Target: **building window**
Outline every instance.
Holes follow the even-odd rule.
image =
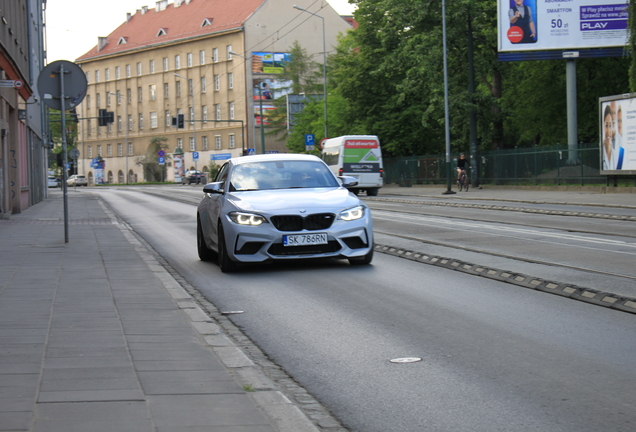
[[[137,64],[137,75],[140,76],[142,75],[142,64],[143,63],[139,62]]]
[[[88,158],[91,159],[93,158],[93,155],[92,146],[88,146],[87,150],[88,152]]]
[[[138,101],[142,103],[143,97],[142,87],[138,87]]]
[[[133,121],[132,114],[129,114],[128,117],[128,130],[131,131],[133,130]]]
[[[153,100],[152,101],[156,100],[156,85],[154,84],[150,85],[149,86],[149,100]]]
[[[190,123],[193,124],[194,124],[194,107],[190,107]]]
[[[206,88],[207,86],[206,81],[206,77],[201,77],[201,93],[206,93]]]
[[[120,67],[118,66],[116,67],[115,68],[115,77],[116,79],[120,79],[121,78],[120,71]]]
[[[107,155],[108,157],[112,157],[112,144],[108,144],[107,147]]]
[[[132,91],[129,87],[127,90],[127,103],[131,103],[132,99]]]
[[[216,116],[216,120],[221,120],[221,106],[220,104],[216,104],[215,107]]]
[[[165,117],[166,127],[168,127],[172,126],[172,118],[169,110],[165,110]]]
[[[102,156],[102,147],[101,145],[97,145],[97,154],[100,156]]]
[[[91,95],[86,95],[86,105],[87,109],[90,109],[91,107]]]
[[[229,148],[235,148],[235,136],[234,134],[230,134],[229,137]]]
[[[217,63],[219,61],[218,58],[218,48],[213,48],[213,52],[212,57],[214,63]]]
[[[96,71],[95,72],[95,82],[98,83],[100,82],[100,71],[98,70]]]
[[[234,119],[234,102],[230,102],[229,105],[229,117],[230,119]]]
[[[156,128],[158,127],[157,114],[156,112],[150,112],[150,127],[152,128]]]
[[[202,139],[202,149],[203,151],[207,151],[208,149],[208,138],[207,136],[203,136]]]
[[[193,60],[192,53],[187,53],[187,67],[192,67],[193,65]]]
[[[228,85],[229,89],[233,89],[233,73],[228,73]]]
[[[116,95],[116,101],[117,105],[121,105],[121,91],[119,90],[117,90]]]
[[[169,70],[169,61],[167,57],[165,58],[163,58],[163,68],[164,72]]]
[[[143,113],[139,113],[138,118],[138,129],[141,130],[142,130],[144,126],[143,121]]]
[[[215,91],[219,91],[220,89],[220,77],[219,75],[215,75],[214,78],[214,85]]]
[[[180,81],[176,81],[176,95],[177,97],[181,97],[181,83]]]
[[[175,69],[180,69],[180,55],[176,55],[175,58]]]
[[[110,79],[110,70],[111,69],[107,68],[105,70],[105,81],[109,81]]]
[[[123,147],[121,143],[118,143],[117,146],[117,154],[119,157],[123,156]]]
[[[205,51],[203,50],[201,50],[199,54],[200,61],[200,65],[204,65],[205,63]]]
[[[128,65],[126,65],[126,77],[129,78],[131,77],[131,67],[128,63]]]
[[[151,73],[151,74],[155,72],[155,64],[154,60],[150,60],[149,63],[149,73]]]
[[[108,123],[107,126],[107,131],[108,133],[112,132],[112,123]]]
[[[202,118],[203,122],[207,122],[208,120],[207,106],[202,106]]]
[[[195,150],[196,152],[196,142],[194,137],[190,137],[189,142],[190,140],[190,151],[194,152]]]
[[[169,85],[168,83],[164,83],[164,98],[169,98]]]
[[[133,144],[132,142],[128,142],[128,154],[129,156],[133,155]]]
[[[89,72],[85,72],[86,79],[87,83],[90,83],[90,74]]]
[[[101,94],[99,93],[97,93],[97,97],[96,101],[97,105],[97,108],[100,108],[101,106]]]
[[[118,131],[122,131],[122,120],[121,116],[117,116],[117,125]]]
[[[92,122],[90,118],[87,122],[88,122],[87,127],[88,134],[91,135],[92,133]]]
[[[217,135],[216,137],[215,135],[215,148],[218,150],[222,149],[222,145],[221,136]]]
[[[183,148],[183,142],[182,138],[178,138],[177,141],[177,147],[181,148],[182,150]]]
[[[106,100],[107,106],[109,106],[111,105],[111,95],[109,91],[108,93],[107,91],[106,96],[107,102]]]
[[[227,45],[226,49],[227,55],[227,60],[232,60],[232,54],[231,54],[233,50],[232,49],[232,45]]]

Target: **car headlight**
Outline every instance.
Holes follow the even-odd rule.
[[[365,216],[365,207],[360,205],[341,212],[338,218],[346,221],[350,221],[359,219]]]
[[[246,225],[257,226],[263,223],[267,223],[267,220],[262,216],[257,214],[249,213],[236,212],[232,212],[227,216],[235,223],[242,225]]]

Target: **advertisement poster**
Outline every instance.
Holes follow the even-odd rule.
[[[262,121],[264,125],[269,125],[270,123],[267,118],[268,114],[276,109],[273,100],[286,95],[290,93],[293,82],[273,79],[255,79],[253,82],[253,104],[255,123],[254,123],[256,127],[260,127]],[[262,106],[263,113],[261,113],[261,104]]]
[[[258,52],[252,52],[252,72],[255,74],[279,74],[284,72],[286,64],[291,60],[290,54],[286,53]]]
[[[600,112],[601,174],[636,174],[636,99],[619,96],[600,98]]]
[[[345,139],[343,158],[343,168],[345,172],[352,172],[379,173],[381,168],[380,164],[381,156],[378,140],[358,139]]]
[[[173,154],[174,170],[174,182],[179,183],[182,181],[182,177],[185,175],[184,154]]]
[[[625,46],[627,42],[627,32],[629,0],[498,0],[499,52],[514,51],[549,50],[556,49],[563,50]]]

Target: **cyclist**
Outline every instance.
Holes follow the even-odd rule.
[[[461,153],[459,159],[457,159],[457,168],[458,176],[457,180],[459,184],[461,179],[462,174],[466,174],[466,168],[470,168],[468,165],[468,161],[465,157],[465,153]]]

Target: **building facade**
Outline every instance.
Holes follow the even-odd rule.
[[[153,10],[145,7],[127,15],[124,23],[106,37],[99,38],[97,46],[76,60],[86,74],[88,85],[87,95],[80,105],[80,157],[77,170],[94,182],[125,183],[168,180],[179,181],[180,174],[189,169],[207,170],[209,164],[250,152],[285,151],[284,142],[268,137],[261,141],[260,106],[272,94],[268,86],[275,81],[277,69],[273,59],[283,55],[296,40],[310,53],[322,60],[323,44],[322,24],[318,18],[295,9],[293,0],[243,0],[239,2],[224,0],[161,0]],[[338,33],[345,33],[352,26],[325,3],[306,9],[324,18],[327,50],[336,45]],[[99,127],[100,109],[113,113],[113,123]],[[184,117],[183,128],[173,126],[173,122],[181,113]]]
[[[47,193],[46,185],[47,173],[47,152],[46,141],[43,137],[43,107],[36,90],[37,79],[44,61],[43,13],[46,0],[0,0],[0,104],[0,217],[8,217],[12,214],[16,214],[45,198]]]

